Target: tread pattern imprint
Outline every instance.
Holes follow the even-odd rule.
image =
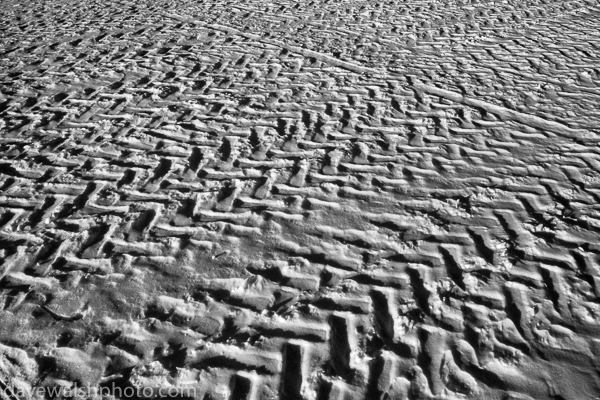
[[[5,0],[0,3],[0,390],[2,400],[25,400],[19,394],[41,387],[195,387],[197,400],[218,400],[595,399],[600,395],[600,54],[600,7],[595,0],[421,1],[288,1],[274,2],[34,0],[25,3]]]

